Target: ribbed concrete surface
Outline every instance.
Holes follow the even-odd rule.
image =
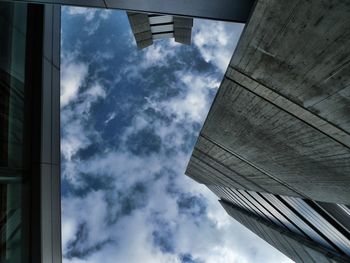
[[[295,196],[302,196],[321,201],[350,204],[350,27],[350,1],[296,1],[259,0],[250,20],[243,33],[197,143],[186,173],[201,183],[222,185],[226,183],[237,188]]]

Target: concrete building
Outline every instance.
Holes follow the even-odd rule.
[[[310,227],[316,229],[332,246],[337,243],[319,229],[319,220],[333,226],[339,226],[339,221],[350,222],[350,184],[350,37],[349,33],[350,15],[350,4],[339,0],[320,3],[319,1],[290,1],[286,2],[258,0],[237,46],[213,104],[198,139],[186,172],[189,176],[213,190],[223,200],[222,205],[232,216],[297,262],[324,262],[350,260],[348,252],[337,247],[330,255],[325,243],[306,235],[310,243],[295,235],[295,231],[271,224],[264,215],[257,213],[246,207],[244,208],[218,190],[222,188],[249,194],[243,198],[260,198],[265,203],[256,205],[271,214],[273,209],[282,214],[290,221],[295,224],[290,212],[286,214],[278,206],[280,201]],[[346,243],[345,250],[349,247],[349,227],[344,225],[338,228]],[[320,216],[313,224],[306,218],[309,213]],[[325,249],[327,251],[305,260],[308,255]],[[311,210],[305,209],[304,204],[311,205]],[[268,200],[267,196],[278,198],[273,200]],[[298,200],[296,204],[289,200]],[[288,245],[293,250],[288,252]],[[337,232],[329,229],[331,234]],[[335,254],[344,258],[336,258]],[[302,254],[307,250],[309,254]]]
[[[135,38],[136,43],[139,49],[142,49],[151,45],[152,45],[154,40],[158,39],[169,38],[174,38],[176,42],[189,45],[191,42],[191,38],[193,22],[193,18],[180,17],[168,15],[148,14],[131,12],[127,12],[128,17],[131,28]]]

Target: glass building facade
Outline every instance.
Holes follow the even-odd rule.
[[[34,86],[36,76],[30,67],[36,62],[32,55],[36,54],[36,50],[30,50],[35,44],[39,43],[36,47],[40,51],[40,41],[36,43],[29,39],[28,32],[29,27],[37,25],[33,13],[42,16],[42,8],[31,5],[6,2],[0,2],[0,128],[0,213],[0,227],[1,231],[0,262],[28,262],[30,245],[31,205],[31,194],[34,175],[31,166],[32,158],[35,154],[33,150],[32,139],[35,135],[35,131],[34,110],[31,106],[35,99],[33,95],[37,92],[39,87]],[[38,77],[41,77],[40,71]]]
[[[59,27],[59,9],[51,5],[28,4],[16,2],[0,1],[0,262],[13,263],[40,262],[60,262],[60,206],[59,161],[52,161],[53,156],[59,156],[59,144],[56,149],[51,146],[59,139],[59,130],[54,134],[51,129],[56,125],[59,129],[59,85],[59,68],[55,75],[53,68],[57,67],[52,63],[54,55],[59,57],[59,36],[53,29],[54,24]],[[52,45],[55,37],[58,41],[56,47]],[[50,116],[45,116],[45,110],[50,111]],[[56,100],[52,100],[52,95],[56,95]],[[51,160],[47,160],[47,156],[51,156]]]

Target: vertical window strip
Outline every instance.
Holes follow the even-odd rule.
[[[314,226],[342,251],[350,257],[350,241],[326,220],[313,209],[303,200],[298,198],[288,197],[281,197],[296,210],[307,220]]]
[[[292,224],[291,224],[289,220],[282,215],[276,208],[271,205],[257,193],[255,192],[247,192],[263,206],[274,216],[279,220],[284,227],[297,234],[302,236],[306,236],[303,233]]]
[[[330,244],[312,228],[301,218],[290,209],[275,196],[271,194],[264,193],[264,197],[271,203],[275,205],[282,213],[294,223],[308,236],[313,240],[318,243],[327,248],[334,250],[333,246]]]

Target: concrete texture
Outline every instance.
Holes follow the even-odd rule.
[[[191,44],[191,38],[193,23],[193,18],[178,17],[174,17],[167,15],[156,15],[139,13],[131,12],[127,12],[128,17],[130,25],[136,41],[137,46],[140,50],[153,44],[153,41],[157,39],[168,38],[174,38],[176,42],[189,45]]]
[[[191,38],[193,23],[193,19],[191,18],[178,17],[174,17],[174,35],[175,41],[180,43],[190,45],[191,43]]]
[[[153,41],[151,29],[148,16],[147,14],[137,13],[131,12],[127,12],[129,23],[133,32],[138,49],[142,49],[149,46],[153,44]]]
[[[323,2],[317,1],[294,1],[283,2],[275,0],[259,0],[249,22],[245,28],[208,116],[196,145],[186,173],[204,184],[224,185],[223,177],[238,189],[243,189],[295,196],[299,196],[320,201],[346,204],[350,204],[350,25],[350,2],[340,0]],[[212,160],[208,169],[208,159]]]

